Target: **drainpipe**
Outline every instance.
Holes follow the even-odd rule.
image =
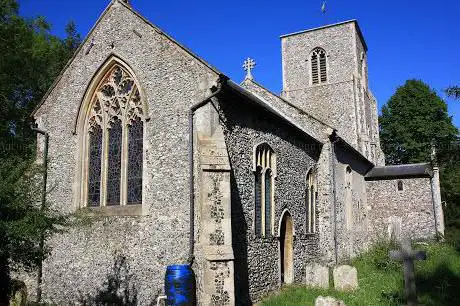
[[[194,155],[193,157],[194,149],[194,115],[196,110],[201,107],[208,103],[210,100],[221,92],[223,83],[229,79],[225,76],[220,74],[217,82],[217,86],[215,91],[207,97],[201,101],[191,106],[188,113],[188,126],[189,138],[188,149],[189,171],[189,192],[190,214],[189,254],[188,259],[190,266],[193,264],[194,258],[194,236],[195,226],[194,222],[195,208],[195,200],[194,193],[195,195],[194,180]]]
[[[31,130],[39,134],[44,135],[45,139],[44,147],[43,162],[43,176],[42,195],[40,211],[43,213],[45,209],[46,203],[46,192],[47,178],[48,156],[49,133],[43,130],[39,129],[35,127],[31,127]],[[41,257],[38,265],[37,280],[37,303],[40,303],[42,295],[42,290],[41,285],[42,287],[43,263],[43,256],[42,256],[44,248],[44,235],[43,231],[40,235],[39,246],[40,255]]]
[[[332,175],[334,198],[333,212],[334,228],[334,238],[335,260],[335,264],[338,264],[338,251],[337,228],[337,214],[336,209],[337,201],[337,194],[336,175],[335,152],[335,145],[340,139],[337,135],[336,131],[335,129],[331,135],[330,134],[331,148],[331,157],[332,171]]]

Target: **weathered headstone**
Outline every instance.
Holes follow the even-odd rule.
[[[414,260],[426,260],[426,253],[423,251],[416,251],[412,250],[411,245],[410,239],[402,239],[401,246],[401,250],[394,250],[390,251],[390,258],[394,260],[402,261],[404,268],[405,292],[407,304],[409,306],[413,306],[417,305],[416,287],[415,280],[414,264]]]
[[[318,296],[315,301],[315,306],[346,306],[346,304],[342,301],[329,296],[326,297]]]
[[[352,291],[358,289],[358,285],[357,268],[347,265],[343,265],[334,268],[333,272],[334,286],[335,289],[341,291]]]
[[[327,289],[329,288],[329,268],[316,263],[313,263],[306,266],[306,285],[312,287],[317,287]]]

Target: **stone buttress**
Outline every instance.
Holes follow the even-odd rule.
[[[198,227],[197,232],[196,255],[199,274],[197,276],[198,305],[234,305],[234,256],[232,246],[230,177],[230,163],[222,129],[219,123],[218,115],[211,102],[197,110],[195,115],[196,129],[196,138],[198,166],[197,171],[198,178],[196,179],[198,195],[197,199],[196,216]]]

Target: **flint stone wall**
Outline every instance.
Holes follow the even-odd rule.
[[[305,182],[308,169],[316,164],[316,160],[319,158],[318,145],[307,139],[296,130],[282,122],[263,110],[236,96],[227,96],[225,100],[221,100],[222,118],[227,146],[232,167],[232,215],[233,245],[235,257],[235,281],[236,303],[247,304],[258,300],[263,294],[278,289],[280,285],[280,276],[279,267],[280,261],[278,237],[263,238],[255,237],[253,225],[254,207],[254,183],[253,164],[254,148],[261,143],[268,143],[276,154],[275,205],[274,210],[275,214],[274,235],[278,235],[279,225],[282,212],[286,207],[292,215],[295,235],[293,255],[294,259],[294,283],[302,283],[305,279],[305,263],[314,260],[318,261],[320,247],[318,234],[305,235],[306,215],[305,206]]]
[[[385,238],[389,238],[389,231],[390,227],[396,228],[400,227],[400,235],[404,236],[408,236],[414,239],[425,239],[434,238],[436,234],[433,202],[430,178],[407,178],[402,179],[366,181],[366,187],[370,209],[369,234],[374,239]],[[403,191],[398,191],[398,181],[402,181],[403,185]]]

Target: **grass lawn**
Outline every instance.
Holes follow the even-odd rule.
[[[358,269],[359,289],[350,293],[338,292],[332,289],[326,290],[308,288],[304,286],[287,286],[275,295],[268,297],[262,301],[261,306],[283,305],[282,306],[314,305],[314,301],[317,296],[331,296],[343,300],[347,306],[388,305],[404,305],[404,286],[402,264],[388,259],[389,245],[380,245],[369,252],[352,261],[352,265]],[[416,261],[416,272],[417,292],[420,305],[453,306],[460,306],[460,253],[454,248],[446,244],[434,244],[423,245],[417,244],[413,246],[418,250],[425,250],[428,257],[426,261]]]

